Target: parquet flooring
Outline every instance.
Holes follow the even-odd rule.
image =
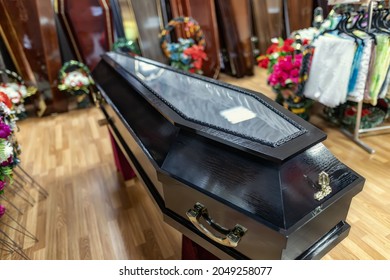
[[[37,235],[39,242],[35,242],[18,234],[13,237],[24,245],[26,254],[32,259],[180,259],[181,243],[181,235],[162,221],[161,215],[148,195],[137,179],[125,183],[116,171],[107,128],[97,126],[97,120],[103,117],[96,107],[43,118],[30,118],[19,123],[20,129],[18,139],[22,146],[22,166],[50,192],[48,199],[42,199],[34,189],[26,188],[38,201],[32,208],[21,201],[17,201],[19,207],[24,210],[24,215],[18,215],[10,208],[11,213],[32,232]],[[348,218],[352,228],[348,237],[322,259],[390,259],[390,134],[363,138],[366,142],[376,148],[377,154],[370,155],[349,140],[337,129],[324,122],[320,117],[315,116],[310,120],[327,133],[329,137],[324,143],[340,160],[365,177],[367,181],[363,191],[353,199]],[[257,75],[239,80],[222,75],[221,79],[256,91],[260,91],[271,97],[273,94],[265,83],[265,73],[259,69],[255,69]],[[19,255],[0,252],[1,259],[18,259]]]

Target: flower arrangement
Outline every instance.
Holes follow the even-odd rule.
[[[160,35],[161,46],[165,55],[170,59],[170,65],[178,69],[184,70],[193,73],[202,74],[203,61],[207,59],[207,55],[204,50],[205,48],[205,41],[203,33],[198,23],[193,19],[189,17],[179,17],[170,21]],[[173,29],[174,30],[177,25],[184,25],[184,29],[187,39],[179,38],[177,43],[168,42],[168,36]]]
[[[16,73],[8,70],[0,70],[0,74],[6,74],[9,81],[0,83],[0,92],[7,95],[13,105],[13,110],[15,114],[18,119],[26,117],[26,111],[24,105],[24,99],[36,93],[37,89],[34,87],[27,87],[24,82],[22,78]]]
[[[136,55],[141,55],[141,52],[137,42],[130,40],[125,39],[127,38],[118,38],[113,45],[112,49],[113,51],[117,51],[119,50],[123,52],[130,53]]]
[[[275,38],[271,40],[272,44],[268,48],[266,51],[266,54],[257,57],[257,62],[259,67],[266,69],[271,72],[273,67],[279,60],[288,55],[293,55],[296,50],[308,45],[310,41],[308,39],[304,39],[301,43],[300,39],[295,40],[291,38],[288,38],[284,40],[281,38]]]
[[[0,194],[2,194],[6,185],[12,183],[13,168],[20,162],[19,157],[21,150],[19,145],[14,136],[14,132],[16,128],[16,119],[14,116],[13,111],[11,111],[12,105],[11,101],[6,94],[0,93]]]
[[[66,62],[60,70],[58,79],[59,81],[58,90],[65,91],[75,95],[81,95],[89,93],[89,87],[94,84],[94,82],[90,75],[90,72],[87,66],[82,63],[77,61],[73,60]]]
[[[288,55],[281,57],[278,61],[274,66],[272,71],[268,78],[268,84],[272,86],[273,88],[278,90],[286,88],[292,88],[299,84],[300,78],[300,71],[302,63],[302,54],[297,54],[295,55]]]
[[[285,40],[279,39],[273,39],[272,44],[267,50],[265,55],[259,56],[257,60],[259,67],[267,69],[269,75],[267,79],[268,84],[272,87],[277,94],[276,101],[281,104],[294,113],[306,119],[308,119],[307,109],[312,105],[312,101],[303,96],[303,87],[309,71],[310,62],[313,52],[313,48],[309,47],[309,40],[305,39],[302,41],[298,34],[295,39],[289,38]]]

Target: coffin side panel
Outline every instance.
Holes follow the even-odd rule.
[[[225,228],[232,229],[237,224],[244,226],[247,230],[236,248],[233,249],[229,247],[219,246],[219,249],[229,254],[233,254],[232,250],[240,253],[251,259],[280,259],[282,252],[286,245],[286,240],[284,236],[278,232],[269,228],[266,226],[231,208],[225,204],[221,203],[206,195],[193,189],[170,177],[163,174],[158,175],[163,184],[164,190],[165,203],[167,208],[187,220],[186,213],[189,210],[198,202],[206,206],[210,216],[214,221]],[[200,234],[201,237],[208,242],[207,249],[214,244],[206,235]],[[209,227],[208,228],[214,235],[222,237],[224,236]],[[197,234],[192,234],[187,231],[188,237],[192,239]],[[186,226],[196,232],[197,230],[194,225]],[[201,218],[201,223],[207,226],[207,222]]]
[[[176,178],[180,178],[184,182],[226,204],[228,204],[240,211],[244,212],[256,219],[258,219],[277,230],[284,227],[283,207],[281,199],[281,194],[277,166],[248,155],[245,158],[240,151],[224,146],[217,142],[207,140],[195,134],[181,130],[176,142],[173,146],[164,163],[162,169]]]
[[[113,122],[123,138],[149,177],[162,195],[162,185],[157,181],[156,169],[164,160],[167,154],[171,144],[177,133],[177,129],[161,115],[148,103],[121,77],[106,64],[102,61],[93,73],[94,78],[98,82],[103,95],[105,95],[108,103],[105,108],[109,118]]]

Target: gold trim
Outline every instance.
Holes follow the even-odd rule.
[[[62,17],[65,27],[74,49],[76,54],[77,59],[81,62],[84,62],[84,60],[83,60],[77,44],[72,32],[68,21],[65,14],[65,7],[64,0],[55,0],[56,3],[57,1],[57,8],[60,7],[60,8],[57,13],[58,14]],[[60,1],[60,6],[58,6],[58,1]]]
[[[106,1],[107,0],[101,0],[103,7],[106,11],[106,16],[105,18],[106,20],[108,40],[109,52],[112,48],[113,40],[112,28],[111,23],[111,18],[110,9]]]
[[[54,11],[57,15],[58,13],[58,0],[54,0],[53,3]]]
[[[157,12],[157,13],[159,17],[160,29],[163,30],[164,28],[163,18],[162,11],[161,2],[160,0],[156,0]]]

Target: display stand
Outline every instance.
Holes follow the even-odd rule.
[[[342,128],[342,132],[354,142],[357,144],[369,153],[374,155],[375,151],[375,150],[365,143],[360,139],[360,135],[365,133],[372,132],[382,131],[387,130],[390,132],[390,125],[364,129],[360,128],[361,122],[363,104],[363,100],[362,100],[358,102],[357,103],[357,109],[356,120],[354,129],[353,133],[344,128]],[[373,13],[374,5],[376,1],[372,0],[371,0],[368,7],[368,26],[367,28],[369,32],[371,28]]]

